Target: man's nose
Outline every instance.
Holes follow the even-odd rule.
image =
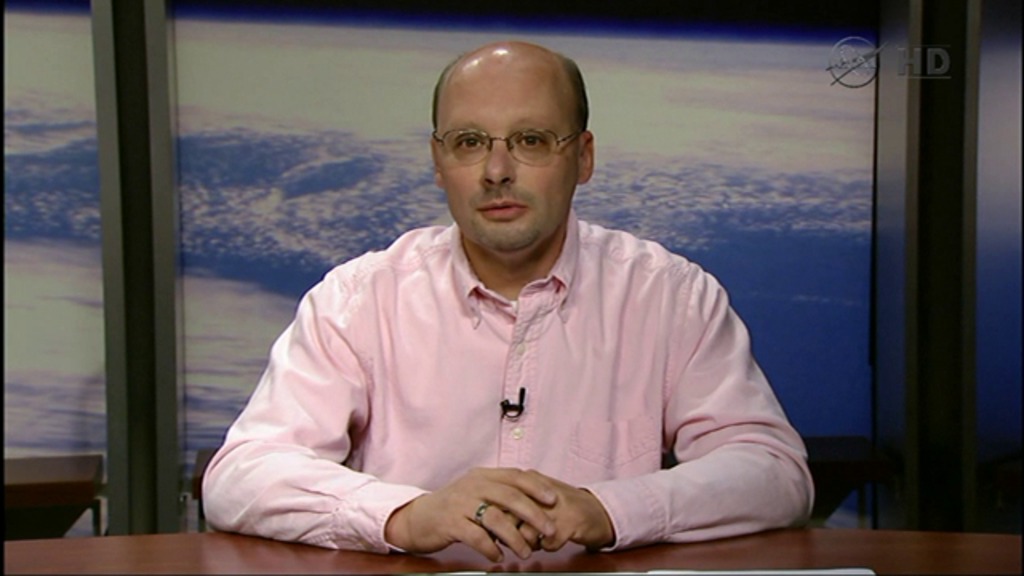
[[[506,141],[494,139],[485,159],[484,170],[484,178],[487,185],[492,186],[514,183],[517,164],[516,160],[512,157]]]

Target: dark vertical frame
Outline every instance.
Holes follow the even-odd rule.
[[[921,528],[963,531],[974,525],[975,431],[974,317],[975,205],[978,64],[980,40],[980,1],[929,3],[923,15],[922,30],[924,44],[948,46],[952,72],[947,80],[922,80],[919,175],[919,297],[919,394],[920,458]]]
[[[884,52],[879,60],[876,112],[875,240],[873,301],[874,306],[874,432],[876,443],[886,452],[898,459],[902,469],[899,480],[880,492],[877,521],[882,527],[895,528],[917,524],[918,493],[911,488],[918,481],[917,453],[906,448],[917,443],[917,428],[911,424],[916,419],[916,382],[917,238],[907,231],[917,229],[918,100],[920,87],[897,74],[898,61]],[[879,43],[884,47],[920,45],[920,5],[904,0],[883,0],[880,18]]]
[[[158,461],[157,491],[158,531],[171,532],[180,530],[184,501],[182,495],[187,490],[182,487],[184,463],[184,418],[183,305],[179,242],[180,207],[178,203],[175,124],[176,96],[173,38],[173,21],[167,0],[144,0],[145,7],[148,101],[151,152],[152,224],[154,275],[154,328],[156,351],[155,374],[157,410],[157,439]]]
[[[977,99],[980,40],[980,0],[925,3],[921,0],[884,0],[879,40],[886,45],[879,72],[876,199],[875,370],[875,429],[877,444],[897,457],[903,470],[896,489],[883,491],[879,522],[885,527],[965,531],[975,526],[974,497],[976,458],[974,350],[975,186],[977,158]],[[941,47],[948,52],[951,68],[947,78],[912,78],[897,54],[897,47]]]
[[[107,384],[109,532],[113,534],[172,532],[180,530],[180,399],[178,345],[177,209],[175,196],[171,102],[169,33],[164,0],[93,0],[92,9],[100,172]]]

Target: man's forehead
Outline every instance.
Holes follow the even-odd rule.
[[[445,118],[438,118],[439,125],[452,123],[465,124],[478,120],[477,113],[486,113],[479,103],[491,101],[505,112],[502,116],[522,116],[515,124],[552,123],[552,116],[558,118],[564,115],[572,100],[570,83],[560,56],[544,47],[521,42],[502,42],[483,46],[464,55],[452,65],[440,88],[437,113]],[[528,101],[512,94],[522,94],[525,89],[534,95]],[[464,106],[467,97],[476,102],[471,109]]]
[[[546,48],[537,45],[521,42],[501,42],[480,47],[462,56],[453,67],[448,78],[449,82],[473,77],[490,72],[517,70],[532,72],[541,75],[551,74],[557,77],[561,72],[558,56]]]

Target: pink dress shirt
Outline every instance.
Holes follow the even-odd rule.
[[[570,217],[567,239],[551,275],[526,285],[515,304],[484,287],[469,267],[456,226],[423,228],[406,233],[385,251],[365,254],[332,270],[301,301],[295,319],[274,344],[265,374],[204,475],[205,515],[213,528],[328,547],[388,552],[383,530],[390,513],[420,494],[441,487],[473,467],[530,468],[591,491],[608,510],[619,549],[658,541],[697,541],[801,523],[809,516],[814,492],[802,440],[790,424],[751,353],[748,334],[719,283],[698,266],[652,243]],[[519,388],[526,388],[525,410],[517,420],[502,418],[501,400],[517,401]],[[672,450],[680,464],[662,471],[662,451]]]

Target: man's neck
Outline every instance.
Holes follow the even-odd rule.
[[[529,282],[548,276],[561,254],[565,239],[566,229],[564,227],[545,244],[514,252],[494,252],[469,242],[463,236],[462,245],[470,265],[482,283],[489,289],[513,301],[517,300],[520,292]]]

